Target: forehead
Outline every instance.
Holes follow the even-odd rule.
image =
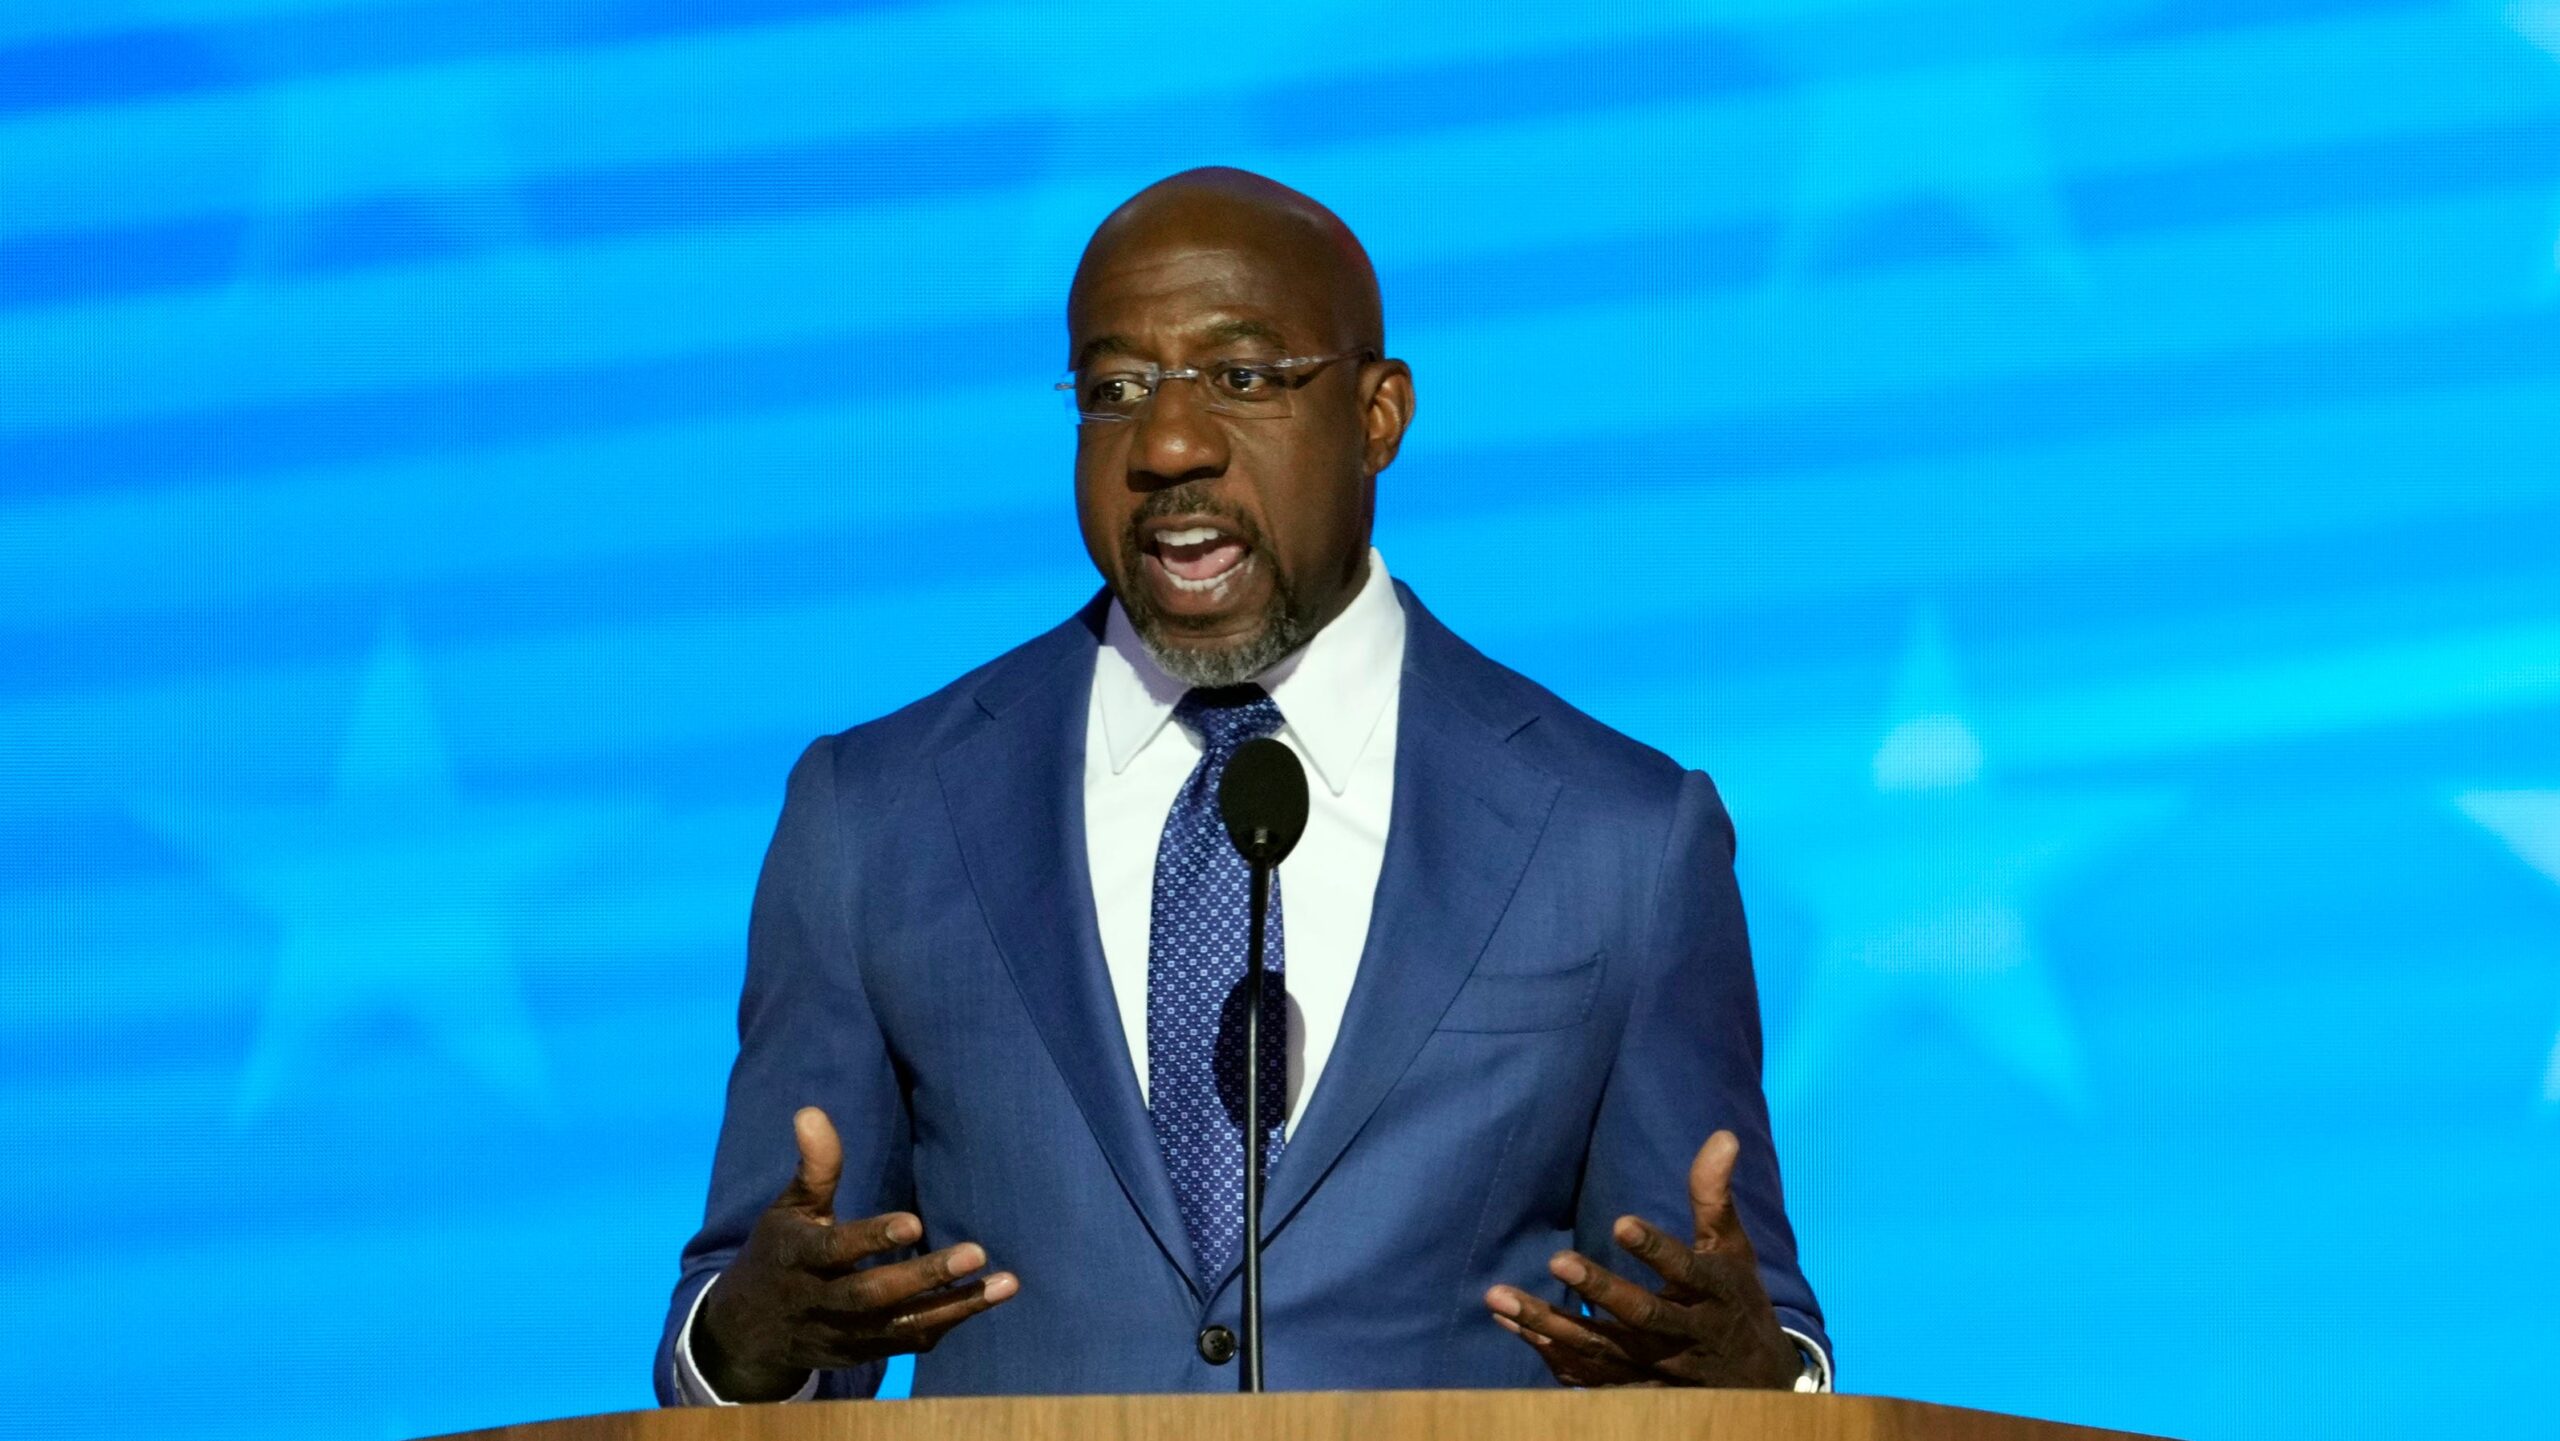
[[[1143,350],[1169,349],[1231,337],[1247,327],[1289,346],[1311,346],[1327,340],[1335,309],[1324,273],[1283,248],[1230,239],[1208,240],[1174,238],[1132,240],[1089,258],[1070,296],[1068,323],[1071,348],[1079,353],[1102,342]]]

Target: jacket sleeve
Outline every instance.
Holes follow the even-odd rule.
[[[836,1213],[847,1220],[911,1207],[910,1124],[904,1093],[852,952],[851,909],[860,883],[843,840],[838,741],[823,738],[807,748],[791,772],[780,820],[763,862],[750,917],[746,971],[738,1018],[739,1051],[730,1076],[703,1227],[686,1246],[653,1371],[659,1402],[677,1405],[673,1347],[696,1298],[729,1262],[759,1216],[788,1183],[798,1164],[791,1117],[804,1104],[826,1109],[843,1142],[844,1162]],[[825,1398],[867,1397],[877,1391],[884,1365],[822,1373],[816,1395]]]
[[[1817,1368],[1828,1378],[1830,1346],[1818,1304],[1799,1267],[1795,1237],[1788,1222],[1763,1088],[1760,1014],[1744,918],[1735,878],[1733,829],[1712,784],[1702,772],[1685,774],[1654,893],[1616,1058],[1597,1113],[1576,1215],[1576,1246],[1586,1254],[1648,1280],[1651,1274],[1617,1247],[1610,1230],[1619,1216],[1636,1213],[1682,1239],[1694,1231],[1686,1177],[1697,1150],[1716,1129],[1731,1129],[1741,1143],[1732,1190],[1781,1325],[1822,1353]]]

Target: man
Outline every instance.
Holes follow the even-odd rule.
[[[1759,1021],[1725,814],[1707,778],[1606,729],[1462,643],[1389,576],[1370,543],[1376,478],[1394,459],[1416,403],[1408,367],[1387,357],[1375,274],[1347,227],[1308,197],[1239,171],[1179,174],[1133,197],[1097,229],[1068,302],[1079,522],[1107,589],[1070,621],[898,713],[813,744],[795,768],[755,900],[734,1070],[704,1228],[687,1248],[656,1372],[662,1400],[700,1404],[870,1394],[888,1356],[915,1351],[917,1393],[1232,1390],[1243,1152],[1238,1024],[1246,875],[1215,819],[1216,778],[1243,739],[1276,733],[1309,764],[1312,817],[1275,890],[1270,957],[1285,996],[1287,1073],[1267,1077],[1266,1365],[1273,1388],[1664,1384],[1827,1387],[1827,1342],[1786,1221],[1759,1077]]]

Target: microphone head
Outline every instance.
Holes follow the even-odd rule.
[[[1231,841],[1250,866],[1274,867],[1294,849],[1305,829],[1309,812],[1309,795],[1302,763],[1282,741],[1264,736],[1243,743],[1227,764],[1219,785],[1219,808]]]

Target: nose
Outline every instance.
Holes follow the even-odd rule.
[[[1229,437],[1225,428],[1205,407],[1201,384],[1191,380],[1168,380],[1158,385],[1146,406],[1128,423],[1133,427],[1128,462],[1132,479],[1150,490],[1223,474],[1228,462]]]

